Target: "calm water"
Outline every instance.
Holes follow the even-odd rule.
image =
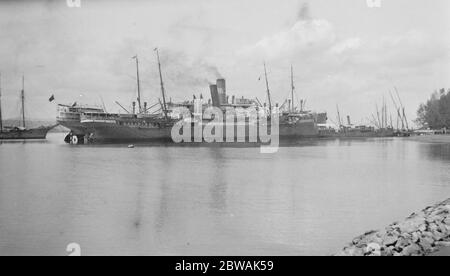
[[[147,146],[141,145],[131,150],[124,145],[90,146],[69,146],[62,142],[64,135],[50,133],[48,142],[0,143],[0,255],[67,255],[66,246],[73,241],[81,245],[83,255],[107,254],[172,255],[272,255],[333,254],[354,237],[368,230],[381,228],[431,204],[450,197],[450,144],[421,142],[408,139],[361,140],[345,141],[305,141],[282,148],[275,155],[260,154],[258,148]]]

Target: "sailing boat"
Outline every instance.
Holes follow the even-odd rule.
[[[0,82],[0,140],[12,139],[16,140],[29,139],[45,139],[48,132],[52,129],[58,125],[56,125],[45,127],[43,126],[38,128],[34,128],[30,129],[26,128],[25,113],[25,79],[23,75],[22,80],[21,100],[22,108],[22,126],[15,126],[11,127],[3,126],[3,122],[1,108],[1,79]]]

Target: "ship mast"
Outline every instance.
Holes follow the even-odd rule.
[[[339,107],[340,106],[336,105],[337,110],[337,114],[338,118],[339,128],[343,127],[342,126],[342,122],[340,114]]]
[[[294,110],[294,92],[295,88],[294,86],[293,71],[293,67],[291,64],[291,112],[295,111]]]
[[[25,79],[23,75],[22,78],[22,87],[21,94],[22,110],[22,124],[23,128],[26,128],[25,117],[25,84]]]
[[[139,111],[140,114],[142,109],[141,104],[141,99],[140,82],[139,69],[139,65],[138,56],[136,55],[137,56],[133,57],[136,61],[137,80],[138,97],[137,99]]]
[[[2,113],[2,108],[1,110],[2,106],[1,99],[2,94],[1,85],[1,72],[0,74],[0,134],[3,130],[3,126]]]
[[[161,89],[163,104],[163,106],[162,106],[165,117],[167,120],[167,110],[165,94],[165,90],[162,76],[161,65],[160,61],[159,52],[158,48],[155,48],[155,49],[157,56],[159,72],[160,80]]]
[[[264,62],[264,69],[266,85],[267,90],[267,94],[269,105],[269,113],[271,116],[272,112],[272,109],[271,98],[269,86],[267,74],[266,65]]]

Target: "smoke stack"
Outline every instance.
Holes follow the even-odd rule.
[[[219,96],[220,102],[222,104],[228,103],[226,95],[226,83],[225,79],[217,79],[216,84],[217,82],[217,88]]]
[[[235,104],[236,103],[234,94],[232,97],[232,104]]]
[[[146,115],[147,111],[147,102],[144,102],[144,112]]]
[[[347,119],[349,127],[351,124],[350,116],[348,114]]]
[[[136,114],[136,102],[132,102],[132,108],[133,114]]]
[[[214,107],[219,107],[221,106],[220,102],[220,98],[219,97],[217,85],[210,85],[210,89],[211,95],[212,103]]]

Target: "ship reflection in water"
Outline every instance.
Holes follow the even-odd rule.
[[[48,143],[0,143],[0,255],[66,255],[66,245],[73,242],[80,243],[83,255],[149,254],[154,255],[235,255],[334,254],[350,239],[369,229],[378,228],[405,217],[413,211],[443,199],[450,191],[450,144],[424,143],[410,139],[395,138],[355,140],[308,140],[285,145],[275,154],[260,154],[259,148],[204,146],[136,145],[135,149],[128,149],[126,145],[74,146],[65,145],[61,135],[50,134]]]

